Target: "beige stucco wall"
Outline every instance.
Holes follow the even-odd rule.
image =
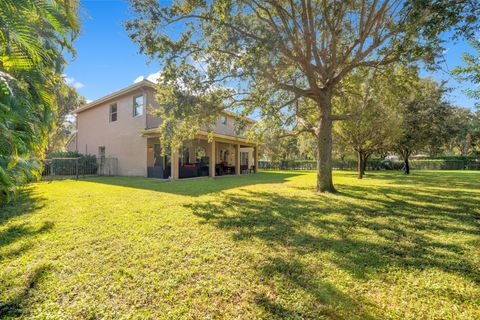
[[[227,124],[225,125],[222,123],[220,118],[217,118],[216,121],[214,132],[221,134],[234,136],[235,134],[235,118],[228,116],[227,117]]]
[[[129,176],[146,176],[147,172],[147,139],[141,136],[140,131],[146,128],[146,112],[145,108],[142,116],[133,117],[133,97],[145,92],[141,90],[126,94],[118,98],[107,101],[101,105],[86,110],[77,114],[77,147],[79,152],[85,154],[94,154],[98,156],[98,147],[105,146],[106,156],[114,157],[118,159],[118,174]],[[117,103],[117,121],[111,123],[109,118],[110,104]],[[149,101],[144,99],[144,103]]]
[[[154,89],[150,88],[145,88],[145,92],[147,97],[148,104],[147,111],[147,128],[156,128],[160,125],[162,120],[152,114],[152,111],[158,108],[159,106],[156,100],[155,93]]]

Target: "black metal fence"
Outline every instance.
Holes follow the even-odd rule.
[[[480,161],[448,160],[410,160],[410,168],[413,170],[480,170]],[[291,160],[289,161],[278,161],[274,162],[270,161],[259,161],[259,168],[266,170],[316,170],[317,166],[316,161],[308,160]],[[377,161],[367,161],[366,171],[369,171],[387,169],[385,170],[402,170],[404,165],[403,161]],[[341,170],[357,170],[357,161],[353,160],[333,160],[332,163],[334,169]]]
[[[56,158],[44,159],[43,164],[42,179],[59,179],[76,178],[90,176],[111,176],[117,174],[118,162],[116,158],[108,157],[97,158],[87,157],[75,157],[73,158]]]
[[[317,165],[316,161],[308,160],[300,160],[298,161],[280,161],[276,162],[266,161],[259,161],[259,168],[267,170],[317,170]],[[357,162],[353,160],[347,160],[343,161],[339,160],[333,160],[333,168],[340,170],[357,170]],[[368,161],[367,164],[367,170],[375,170],[379,169],[378,162],[372,162]]]

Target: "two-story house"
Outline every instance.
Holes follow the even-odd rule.
[[[258,148],[257,144],[235,133],[235,122],[238,117],[234,114],[225,112],[217,119],[213,134],[213,141],[208,141],[207,132],[201,131],[194,140],[185,141],[181,150],[168,150],[162,157],[162,147],[159,141],[158,127],[162,120],[147,112],[147,107],[152,108],[158,107],[155,97],[155,84],[146,79],[87,104],[73,112],[76,116],[76,135],[68,142],[67,149],[71,151],[77,151],[83,154],[95,154],[100,159],[107,157],[117,158],[118,163],[117,174],[127,176],[139,176],[176,179],[203,176],[216,176],[230,174],[238,175],[249,172],[256,172],[258,159]],[[247,121],[254,123],[253,119]]]

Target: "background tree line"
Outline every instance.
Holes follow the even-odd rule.
[[[449,89],[442,83],[438,83],[429,78],[425,79],[420,78],[415,68],[394,67],[380,71],[376,70],[359,69],[345,80],[342,92],[334,102],[337,108],[347,110],[352,113],[351,118],[337,123],[334,127],[334,157],[341,160],[357,158],[359,179],[363,177],[367,160],[372,157],[384,158],[388,155],[400,155],[405,163],[405,172],[409,172],[409,159],[411,155],[422,154],[432,158],[441,156],[480,157],[480,111],[475,111],[455,106],[448,101]],[[264,143],[264,157],[273,161],[315,159],[317,150],[314,141],[307,135],[286,138],[285,143],[279,143],[276,138],[267,139],[276,143]]]

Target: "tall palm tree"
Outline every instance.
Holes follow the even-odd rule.
[[[41,171],[40,160],[43,154],[47,133],[51,129],[56,108],[54,90],[61,82],[62,71],[66,62],[63,56],[65,52],[75,53],[72,44],[79,31],[78,0],[1,0],[0,5],[0,201],[11,198],[17,186],[37,177]]]

